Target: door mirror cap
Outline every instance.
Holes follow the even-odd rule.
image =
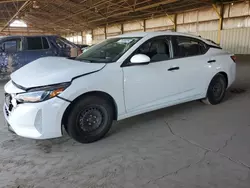
[[[141,54],[137,54],[133,56],[130,60],[131,64],[139,64],[137,65],[142,64],[149,64],[150,62],[150,57],[146,56],[148,55]]]

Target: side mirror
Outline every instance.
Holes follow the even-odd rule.
[[[0,52],[4,52],[4,50],[2,46],[0,46]]]
[[[131,64],[139,64],[137,65],[142,64],[142,65],[145,64],[143,65],[148,64],[150,63],[150,57],[146,56],[148,55],[141,54],[137,54],[133,56],[130,60]]]

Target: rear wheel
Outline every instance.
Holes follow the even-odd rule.
[[[215,105],[220,103],[224,98],[226,92],[227,84],[225,76],[221,74],[217,74],[212,80],[210,83],[209,88],[208,86],[207,97],[201,101],[206,104],[210,104]]]
[[[67,124],[67,131],[70,136],[77,141],[83,143],[89,143],[94,142],[104,137],[111,127],[113,119],[113,115],[114,115],[112,106],[109,101],[96,96],[90,96],[85,98],[81,99],[74,105],[69,114]]]

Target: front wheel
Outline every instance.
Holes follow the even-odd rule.
[[[114,115],[112,106],[109,101],[96,96],[87,96],[82,99],[78,100],[74,105],[69,114],[67,124],[67,131],[70,136],[77,141],[83,143],[89,143],[94,142],[104,137],[111,127],[113,120],[113,115]]]
[[[212,80],[209,85],[206,98],[201,101],[206,104],[210,104],[215,105],[220,103],[224,98],[226,92],[227,84],[225,76],[221,74],[217,74]]]

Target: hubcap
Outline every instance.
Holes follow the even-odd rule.
[[[84,131],[85,132],[91,132],[97,130],[101,125],[103,120],[103,116],[102,111],[98,108],[94,107],[92,108],[88,108],[84,110],[84,111],[80,113],[79,120],[79,125],[80,129]]]

